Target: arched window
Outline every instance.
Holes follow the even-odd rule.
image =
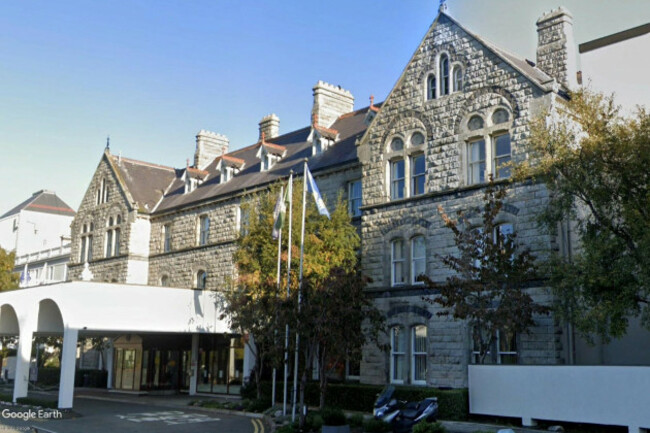
[[[427,329],[426,325],[417,325],[412,328],[411,339],[411,382],[414,384],[426,384],[427,360]]]
[[[489,124],[479,115],[472,115],[467,123],[466,141],[467,145],[467,184],[472,184],[486,182],[490,175],[495,179],[501,179],[510,177],[511,173],[510,165],[512,149],[509,128],[512,121],[512,115],[507,109],[498,107],[489,118]]]
[[[463,71],[461,67],[457,65],[453,68],[452,76],[453,80],[453,92],[458,92],[463,90]]]
[[[440,94],[441,96],[450,94],[449,77],[449,60],[448,55],[444,54],[440,56],[439,65],[440,89]]]
[[[391,140],[390,151],[402,151],[404,148],[404,143],[402,139],[398,137],[394,137],[392,141]]]
[[[91,261],[93,256],[93,238],[94,224],[91,222],[85,223],[82,227],[81,241],[80,250],[80,262],[82,263]]]
[[[207,273],[203,270],[199,270],[196,275],[196,285],[197,289],[204,289],[206,288],[207,278]]]
[[[407,370],[406,358],[407,340],[407,336],[405,335],[404,328],[400,326],[395,326],[391,328],[391,348],[390,373],[391,383],[403,383],[406,378]]]
[[[117,214],[115,217],[111,216],[108,220],[107,225],[105,245],[105,257],[108,258],[118,256],[120,253],[121,231],[120,225],[122,221],[121,215]]]
[[[427,94],[427,100],[432,100],[436,98],[436,77],[434,74],[430,74],[427,78],[427,91],[426,96]]]
[[[169,278],[167,275],[163,275],[160,280],[160,285],[163,287],[169,287]]]

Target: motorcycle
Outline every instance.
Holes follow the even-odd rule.
[[[378,396],[373,409],[373,414],[376,419],[380,419],[392,425],[393,433],[410,433],[414,425],[422,421],[431,422],[435,422],[438,415],[438,402],[436,397],[430,397],[418,402],[412,402],[400,401],[392,398],[395,391],[395,387],[391,385],[385,388]]]

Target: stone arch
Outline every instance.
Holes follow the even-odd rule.
[[[381,139],[382,146],[385,146],[389,138],[405,131],[417,130],[421,130],[425,132],[427,141],[432,139],[433,135],[433,128],[428,119],[424,116],[422,112],[414,110],[406,110],[392,117],[394,118],[385,129],[385,133]]]
[[[60,309],[57,303],[51,299],[44,299],[39,302],[37,325],[36,332],[48,334],[62,334],[64,331],[64,323]]]
[[[458,112],[454,120],[454,133],[456,134],[460,133],[462,120],[471,112],[478,111],[474,109],[478,100],[483,97],[490,95],[500,96],[505,103],[504,105],[512,111],[513,118],[513,122],[519,118],[521,109],[520,105],[514,95],[504,88],[497,86],[490,86],[478,89],[470,94],[465,101],[462,108]],[[489,104],[490,106],[494,106],[496,104]]]
[[[9,304],[5,304],[0,307],[0,335],[10,335],[12,336],[19,335],[19,324],[15,310],[13,306]]]

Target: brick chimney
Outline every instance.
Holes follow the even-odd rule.
[[[575,89],[577,85],[577,51],[573,35],[573,18],[570,12],[564,7],[560,7],[545,14],[537,20],[538,43],[537,52],[537,67],[570,89]]]
[[[332,85],[319,80],[313,89],[314,101],[312,111],[312,120],[315,114],[317,116],[318,122],[321,126],[330,127],[340,115],[353,111],[354,107],[354,97],[350,92],[338,86]]]
[[[265,139],[271,139],[277,137],[279,134],[279,124],[280,122],[279,117],[274,114],[270,114],[262,118],[259,124],[259,139],[261,139],[264,132]]]
[[[194,165],[196,168],[203,169],[212,162],[215,158],[228,152],[229,146],[229,141],[227,136],[204,130],[200,130],[196,136],[196,148],[194,158]]]

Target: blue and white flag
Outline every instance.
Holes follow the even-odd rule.
[[[328,217],[329,220],[330,216],[318,188],[314,179],[307,165],[306,167],[306,176],[308,191],[312,192],[319,213]]]

